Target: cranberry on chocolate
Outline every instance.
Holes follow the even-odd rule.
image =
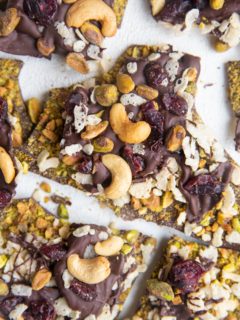
[[[90,285],[79,281],[75,279],[71,282],[70,289],[71,291],[77,295],[83,300],[89,302],[91,302],[95,300],[97,296],[96,287],[96,285]]]
[[[6,190],[2,189],[4,190],[0,190],[0,209],[2,209],[7,206],[10,202],[12,198],[12,194]]]
[[[162,66],[156,62],[149,62],[144,69],[144,73],[146,80],[147,84],[152,87],[159,90],[163,85],[164,81],[168,81],[168,76],[166,72]]]
[[[35,21],[39,24],[45,26],[49,25],[53,20],[56,14],[58,7],[57,0],[24,0],[23,7],[23,8],[25,12],[29,17],[31,19]]]
[[[143,117],[143,120],[149,123],[151,127],[156,129],[158,132],[158,134],[162,135],[164,131],[164,116],[159,111],[154,108],[154,106],[153,102],[149,102],[145,104],[144,104],[141,109]]]
[[[61,243],[57,243],[59,244],[47,245],[47,244],[42,246],[40,249],[40,253],[47,257],[48,258],[53,262],[58,261],[62,259],[66,253],[66,250],[63,244]]]
[[[188,109],[188,105],[185,99],[174,93],[167,93],[163,95],[162,102],[165,109],[170,112],[174,114],[179,116],[183,116],[187,114]]]
[[[125,146],[123,152],[123,157],[128,163],[129,164],[132,171],[133,176],[135,176],[139,173],[143,171],[145,169],[145,165],[144,160],[140,155],[135,154],[134,155],[131,146]]]
[[[214,195],[221,194],[224,188],[224,187],[220,181],[215,177],[210,175],[211,174],[203,174],[192,178],[186,183],[184,187],[190,194],[195,195]]]
[[[79,161],[79,163],[77,165],[77,171],[81,172],[79,173],[87,174],[91,173],[93,169],[93,161],[91,157],[83,156]]]
[[[192,292],[196,290],[197,290],[199,281],[204,271],[203,267],[197,262],[193,260],[187,260],[185,261],[180,261],[174,264],[171,269],[168,277],[171,284],[175,287],[179,289],[184,294]]]
[[[27,320],[54,320],[56,317],[56,312],[52,304],[49,302],[45,300],[41,300],[43,301],[32,301],[29,306],[27,310],[24,313],[24,319]]]

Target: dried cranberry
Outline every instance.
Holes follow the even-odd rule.
[[[197,289],[199,280],[202,275],[204,271],[203,267],[197,262],[193,260],[188,260],[184,261],[180,261],[173,265],[172,269],[170,271],[169,275],[169,279],[172,285],[177,288],[181,290],[183,293],[187,293],[195,291]]]
[[[48,25],[52,22],[56,13],[58,8],[57,1],[58,0],[24,0],[23,6],[24,10],[29,17],[34,20],[41,25],[47,26]]]
[[[47,257],[52,261],[58,261],[62,259],[66,253],[66,250],[63,244],[61,243],[57,243],[59,244],[47,245],[47,244],[42,246],[40,249],[41,254],[42,254]]]
[[[0,209],[1,209],[7,206],[11,200],[12,196],[12,194],[6,190],[4,189],[2,190],[0,190]]]
[[[20,304],[23,300],[23,298],[19,297],[10,297],[5,299],[1,302],[0,303],[0,310],[7,315],[9,315],[10,312],[14,309],[16,305]]]
[[[125,146],[123,152],[123,156],[125,159],[129,164],[133,174],[135,176],[140,172],[144,170],[145,168],[145,164],[144,160],[140,155],[134,154],[132,148],[129,146]]]
[[[7,102],[2,98],[0,96],[0,120],[6,119],[7,116],[8,106]]]
[[[35,301],[31,302],[28,308],[24,313],[24,319],[28,320],[32,319],[45,320],[54,320],[56,317],[56,313],[54,308],[52,304],[49,302],[45,300],[41,300],[43,301]]]
[[[186,183],[184,187],[190,194],[195,195],[208,195],[221,194],[224,188],[223,187],[222,183],[215,178],[217,177],[212,176],[209,174],[203,174],[192,178]]]
[[[77,166],[77,169],[80,173],[87,174],[91,173],[93,169],[93,161],[91,157],[83,156],[80,160]]]
[[[77,295],[83,300],[89,302],[93,301],[97,297],[96,286],[94,285],[89,285],[75,279],[71,282],[70,289],[73,293]]]
[[[150,124],[150,126],[154,128],[158,131],[158,135],[161,134],[163,134],[164,130],[164,116],[159,111],[155,109],[153,104],[154,103],[150,102],[142,106],[141,111],[142,111],[143,119]]]
[[[173,94],[166,93],[168,94],[164,94],[162,99],[163,105],[167,111],[168,111],[179,116],[183,116],[187,114],[188,109],[188,105],[185,99],[181,97],[176,94],[172,93]]]
[[[160,19],[164,20],[166,22],[172,23],[174,24],[181,23],[185,20],[185,16],[188,11],[194,8],[194,3],[193,5],[192,0],[170,0],[168,1],[167,1],[164,7],[161,11],[159,15],[158,15]]]
[[[168,77],[166,72],[163,68],[162,66],[155,62],[150,62],[152,63],[148,63],[144,69],[144,74],[148,85],[156,89],[161,89],[161,88],[163,85],[163,81],[168,81]]]

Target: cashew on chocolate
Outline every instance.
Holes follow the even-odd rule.
[[[113,154],[107,154],[102,157],[102,161],[104,165],[111,173],[112,178],[111,183],[104,191],[106,198],[114,200],[114,199],[118,199],[124,196],[128,191],[131,185],[132,181],[132,173],[130,168],[128,164],[124,159],[117,155]]]
[[[122,104],[118,103],[113,105],[110,112],[110,123],[113,130],[118,136],[120,140],[126,143],[133,144],[135,144],[140,143],[146,140],[149,136],[151,132],[151,128],[149,124],[148,123],[144,121],[140,121],[135,123],[131,121],[128,117],[127,113],[124,106]]]
[[[110,263],[107,258],[99,256],[95,258],[89,259],[81,259],[77,254],[73,254],[68,257],[67,263],[67,267],[70,274],[75,278],[82,282],[89,284],[97,284],[105,280],[109,276],[111,272]]]
[[[106,37],[110,37],[114,36],[117,30],[117,21],[116,16],[114,12],[111,7],[107,5],[104,1],[100,0],[78,0],[71,6],[67,13],[66,20],[67,26],[70,27],[80,28],[86,21],[95,20],[100,22],[102,26],[101,33]]]

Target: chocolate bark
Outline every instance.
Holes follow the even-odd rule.
[[[165,258],[156,269],[147,283],[147,293],[142,297],[139,309],[131,319],[142,320],[148,319],[151,320],[159,317],[161,319],[188,320],[196,318],[200,320],[211,319],[238,319],[240,315],[239,291],[238,290],[239,284],[235,282],[239,277],[240,270],[238,265],[239,253],[235,251],[223,249],[217,249],[213,247],[206,247],[193,242],[187,242],[180,238],[176,237],[170,240],[165,251]],[[232,262],[229,265],[229,258]]]
[[[240,25],[239,21],[240,7],[240,3],[236,0],[212,1],[203,0],[205,1],[173,0],[162,1],[154,0],[150,0],[153,15],[156,20],[177,28],[181,30],[186,29],[190,29],[194,23],[199,27],[202,33],[213,35],[216,39],[215,49],[221,52],[226,50],[239,44],[240,40],[239,35]]]
[[[10,118],[13,129],[13,146],[16,147],[20,146],[29,136],[32,130],[32,123],[27,112],[26,107],[24,103],[18,81],[18,78],[23,64],[22,61],[16,60],[4,59],[0,59],[0,96],[7,101],[8,105],[8,111],[10,115]]]
[[[106,24],[111,23],[116,27],[120,27],[124,12],[127,0],[97,0],[91,4],[93,8],[86,9],[87,1],[79,1],[79,9],[78,8],[78,3],[69,4],[64,2],[60,4],[55,0],[42,0],[39,2],[28,0],[18,0],[16,1],[8,0],[2,14],[3,17],[11,13],[11,16],[16,16],[19,21],[14,29],[9,33],[0,32],[0,50],[9,53],[19,55],[27,55],[35,57],[40,57],[51,58],[52,53],[56,53],[67,56],[66,62],[76,70],[83,73],[87,73],[98,66],[101,59],[103,50],[102,45],[103,36],[101,32],[101,23],[106,23],[105,29],[109,29],[113,26]],[[89,19],[85,18],[92,21],[87,25],[82,22],[80,27],[85,28],[80,30],[76,25],[77,17],[73,17],[77,15],[84,20],[84,14],[89,15]],[[72,10],[71,19],[73,19],[73,26],[68,18],[68,11]],[[105,36],[113,36],[116,30],[112,34],[102,31]],[[101,22],[94,19],[95,15]],[[101,11],[105,18],[101,17]],[[80,10],[79,14],[75,11]]]
[[[4,215],[1,219],[1,260],[0,283],[1,288],[0,301],[0,316],[11,318],[17,310],[21,310],[20,315],[27,319],[31,319],[36,316],[41,320],[48,315],[48,319],[54,320],[61,316],[65,319],[73,318],[77,320],[86,319],[90,316],[95,319],[104,314],[112,319],[116,318],[135,278],[146,266],[143,257],[144,250],[154,251],[155,240],[140,234],[136,231],[112,231],[108,228],[94,225],[70,224],[66,221],[60,220],[48,213],[39,205],[30,198],[16,201],[4,211]],[[80,281],[71,274],[69,258],[76,256],[87,261],[93,261],[96,265],[99,258],[109,264],[110,271],[109,275],[99,283],[95,274],[91,274],[89,279]],[[96,253],[97,249],[96,243],[112,242],[112,238],[121,242],[121,246],[109,256],[101,256]],[[97,274],[96,267],[92,266]],[[86,270],[84,277],[88,274]]]
[[[199,58],[173,51],[170,46],[159,47],[131,47],[117,62],[112,70],[97,84],[93,81],[67,89],[53,90],[40,122],[19,158],[30,163],[30,170],[65,184],[69,184],[94,195],[113,209],[116,214],[128,220],[139,218],[176,228],[190,235],[198,237],[217,246],[239,247],[238,215],[239,195],[239,168],[224,151],[220,144],[214,139],[202,122],[194,107],[194,98],[196,91],[196,83],[200,69]],[[149,136],[140,143],[125,141],[133,137],[128,135],[139,123],[146,130],[151,130]],[[119,82],[122,78],[129,81],[131,89],[126,94],[126,87]],[[124,118],[123,124],[128,126],[125,130],[119,131],[118,121]],[[105,162],[110,156],[116,164],[116,169]],[[121,104],[103,107],[101,104],[107,105],[109,99]],[[120,116],[111,117],[112,113],[121,110]],[[127,110],[128,120],[124,115],[123,110]],[[140,139],[141,131],[135,138]],[[104,94],[98,95],[99,91]]]
[[[235,142],[236,150],[240,152],[240,126],[239,122],[240,112],[240,94],[239,90],[240,80],[240,62],[236,61],[232,61],[227,64],[227,71],[229,86],[228,90],[229,92],[229,97],[232,110],[234,113],[237,121],[236,125],[235,134]]]

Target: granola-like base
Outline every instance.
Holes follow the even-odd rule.
[[[188,242],[178,237],[175,237],[168,242],[164,259],[152,274],[150,281],[163,281],[173,288],[174,296],[168,301],[161,300],[149,290],[141,299],[141,304],[135,315],[130,319],[137,320],[142,320],[163,319],[159,316],[168,319],[181,320],[199,319],[198,320],[210,319],[221,320],[219,319],[235,320],[239,319],[240,315],[239,288],[239,284],[238,280],[240,275],[239,262],[240,257],[238,252],[227,249],[217,249],[213,247],[208,247],[192,242]],[[168,275],[174,262],[180,259],[180,261],[192,260],[196,261],[206,268],[198,283],[197,289],[190,293],[184,294],[180,288],[175,287],[169,282]],[[232,304],[232,309],[229,305]],[[190,272],[194,270],[187,270]]]
[[[19,146],[28,138],[30,133],[32,129],[32,124],[26,109],[26,107],[22,98],[21,92],[18,81],[19,74],[23,65],[22,61],[16,60],[4,59],[0,59],[0,96],[7,101],[8,105],[8,110],[11,115],[15,118],[13,122],[13,142],[14,146]]]
[[[235,133],[235,142],[236,150],[240,152],[240,123],[239,119],[240,115],[240,62],[238,61],[230,61],[232,62],[228,62],[227,67],[228,82],[229,82],[228,90],[231,107],[234,113],[237,120],[236,128]]]
[[[48,293],[43,291],[50,287],[54,291],[58,290],[54,282],[43,289],[36,291],[31,288],[33,284],[32,280],[41,266],[42,255],[38,255],[42,245],[49,245],[61,243],[65,243],[72,233],[80,227],[84,227],[83,225],[71,224],[66,220],[57,218],[50,214],[32,199],[23,199],[19,200],[15,200],[10,206],[5,209],[0,218],[1,223],[0,226],[1,244],[0,253],[0,289],[7,285],[9,291],[19,285],[17,293],[22,291],[20,285],[25,285],[22,289],[30,291],[36,295],[39,292],[40,294],[36,301],[40,301]],[[118,284],[121,288],[119,295],[109,302],[111,304],[104,307],[104,312],[110,317],[112,313],[114,319],[121,310],[124,303],[131,289],[132,283],[139,273],[146,269],[146,262],[143,257],[145,250],[149,252],[148,258],[155,247],[156,243],[155,239],[143,235],[134,230],[128,231],[123,231],[90,225],[91,228],[103,234],[105,238],[106,233],[122,238],[124,243],[121,250],[126,266],[127,273],[123,276],[123,282]],[[32,299],[24,298],[20,299],[21,294],[2,294],[3,290],[0,290],[0,316],[6,316],[3,306],[5,306],[4,301],[13,296],[19,299],[9,312],[17,308],[17,305],[22,304],[30,305]],[[63,296],[58,294],[53,298],[49,290],[50,297],[49,302],[56,308],[55,312],[64,319],[67,319],[67,315],[60,314],[56,305],[56,301],[61,301]],[[77,311],[65,309],[70,317],[77,320],[83,318]],[[53,272],[53,265],[46,260],[44,265],[48,270]],[[84,233],[78,237],[84,237],[88,237],[88,233]],[[20,261],[25,263],[18,264]],[[40,297],[42,292],[44,296]]]
[[[97,195],[98,199],[112,208],[116,214],[127,220],[131,220],[139,218],[156,223],[160,225],[166,225],[182,231],[189,235],[199,238],[206,242],[210,242],[216,246],[224,246],[239,249],[240,238],[239,218],[239,199],[238,177],[239,169],[230,157],[207,131],[194,107],[193,107],[188,124],[192,129],[197,127],[200,131],[196,134],[196,142],[199,158],[197,169],[198,173],[208,171],[211,166],[214,168],[216,165],[228,161],[234,168],[235,186],[231,181],[227,189],[223,194],[223,199],[208,212],[204,214],[198,223],[189,221],[186,212],[187,208],[184,200],[176,200],[174,191],[169,187],[162,191],[162,195],[153,195],[149,198],[138,199],[131,195],[131,201],[122,205],[117,205],[105,199],[104,194]],[[44,129],[49,120],[39,123],[33,135],[29,140],[27,146],[24,147],[24,153],[20,153],[19,157],[21,161],[31,161],[30,170],[40,174],[37,164],[37,158],[41,150],[48,148],[50,156],[55,157],[59,157],[59,144],[55,143],[51,143],[43,137]],[[146,57],[151,53],[159,51],[159,47],[135,46],[128,49],[119,59],[111,71],[103,76],[100,82],[114,83],[117,74],[125,62],[130,58]],[[72,168],[67,167],[61,163],[57,169],[50,169],[42,174],[61,183],[73,185],[82,190],[82,186],[78,184],[70,178],[72,172]],[[42,119],[46,115],[57,118],[62,111],[63,101],[54,102],[59,96],[47,103]],[[196,80],[189,83],[186,92],[194,97],[196,90]],[[210,141],[209,145],[205,146],[201,139],[202,136],[206,136],[205,141]],[[53,92],[60,93],[61,90]],[[57,141],[61,140],[60,136]]]

